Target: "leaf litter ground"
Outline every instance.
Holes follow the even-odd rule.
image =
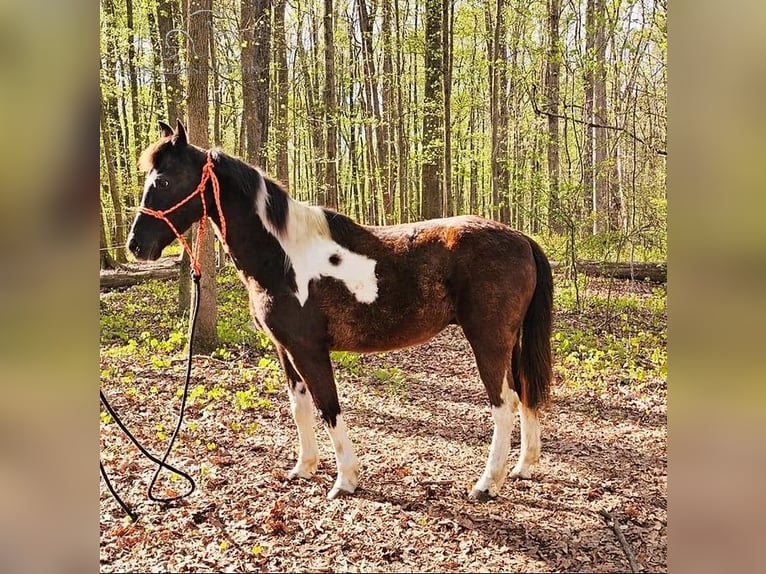
[[[452,326],[421,347],[374,355],[334,355],[342,408],[363,468],[357,494],[328,502],[325,497],[334,480],[335,464],[328,437],[318,423],[317,430],[322,459],[314,479],[285,481],[297,454],[297,434],[272,351],[263,345],[231,346],[211,356],[194,357],[192,376],[193,397],[170,462],[195,477],[198,490],[185,500],[167,505],[151,503],[144,494],[154,469],[128,442],[109,418],[101,415],[101,456],[117,489],[141,516],[130,524],[101,482],[101,572],[422,571],[626,572],[630,569],[624,550],[599,510],[608,510],[615,517],[641,569],[653,572],[666,571],[667,483],[666,438],[666,383],[661,363],[665,354],[664,294],[642,283],[590,281],[580,311],[560,299],[554,338],[557,380],[551,401],[541,412],[543,454],[531,480],[507,482],[497,499],[483,504],[467,500],[467,491],[483,470],[492,434],[489,406],[468,345],[459,328]],[[184,368],[183,342],[159,310],[173,308],[174,283],[149,282],[144,286],[102,294],[101,386],[127,424],[153,453],[161,453],[174,426]],[[172,494],[184,491],[186,484],[163,473],[157,493]],[[516,424],[510,465],[518,454],[519,430]],[[228,305],[247,307],[235,289]]]

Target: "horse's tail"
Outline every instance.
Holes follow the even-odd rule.
[[[534,239],[529,239],[537,271],[536,287],[523,321],[521,341],[514,350],[512,361],[512,367],[515,372],[517,367],[518,378],[514,377],[521,384],[521,402],[529,408],[536,408],[548,400],[552,378],[552,361],[551,344],[553,293],[553,282],[551,269],[548,259]]]

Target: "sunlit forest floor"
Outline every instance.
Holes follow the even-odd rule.
[[[483,470],[492,433],[489,405],[468,346],[459,327],[451,327],[421,347],[375,355],[333,353],[342,407],[363,469],[357,494],[328,502],[325,497],[334,482],[335,462],[326,433],[317,425],[322,461],[313,480],[285,481],[297,455],[297,434],[274,352],[262,335],[250,329],[244,292],[230,270],[220,276],[219,334],[222,346],[211,356],[194,358],[190,405],[170,462],[195,477],[198,491],[168,508],[148,501],[145,492],[154,468],[128,442],[106,414],[101,415],[101,457],[116,487],[141,517],[131,524],[101,483],[101,572],[298,571],[561,571],[629,572],[625,551],[601,509],[614,515],[640,568],[651,572],[667,571],[666,322],[665,289],[643,283],[588,279],[575,292],[573,282],[557,275],[554,338],[556,382],[552,399],[541,413],[543,452],[532,480],[507,482],[497,499],[486,503],[468,501],[467,491]],[[175,424],[184,371],[186,318],[175,316],[177,283],[151,281],[127,290],[101,293],[101,386],[125,421],[152,452],[161,453]],[[162,476],[159,493],[183,492],[186,483]],[[510,463],[518,456],[519,430],[516,426]]]

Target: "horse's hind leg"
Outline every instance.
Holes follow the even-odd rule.
[[[296,424],[299,438],[299,453],[297,463],[288,475],[288,479],[301,478],[309,478],[316,473],[318,461],[318,450],[314,425],[314,406],[306,385],[292,363],[282,346],[277,345],[277,353],[288,380],[288,393],[292,414]]]
[[[511,477],[527,479],[531,478],[531,466],[539,460],[540,452],[540,428],[536,409],[532,409],[522,404],[519,404],[521,440],[519,459],[512,471]]]
[[[511,438],[515,422],[515,412],[519,399],[506,377],[511,376],[509,367],[512,343],[508,346],[496,342],[489,344],[485,341],[479,341],[471,335],[470,331],[466,331],[466,335],[474,351],[479,372],[489,397],[494,425],[493,435],[485,470],[470,492],[470,498],[481,500],[497,496],[507,476],[508,470],[508,457],[510,452]]]
[[[333,499],[343,493],[354,493],[358,484],[359,462],[348,436],[347,428],[341,415],[337,392],[328,350],[296,349],[290,353],[290,358],[306,384],[313,400],[319,410],[334,448],[338,473],[334,486],[328,494],[328,499]]]

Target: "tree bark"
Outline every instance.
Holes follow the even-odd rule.
[[[442,0],[425,0],[425,53],[424,57],[425,79],[423,98],[423,120],[422,143],[423,149],[422,172],[422,186],[421,215],[423,219],[437,218],[442,216],[442,203],[444,168],[444,88],[443,59],[444,39],[442,33],[442,16],[443,4]]]
[[[409,221],[410,200],[409,195],[409,157],[408,148],[409,144],[406,134],[406,116],[403,101],[402,79],[404,72],[404,67],[402,61],[402,45],[399,10],[399,0],[394,0],[394,16],[396,24],[396,59],[397,63],[396,86],[396,100],[395,113],[392,117],[396,130],[398,159],[396,168],[398,177],[399,189],[399,207],[400,221],[404,223]]]
[[[129,263],[121,266],[117,269],[102,269],[100,273],[100,289],[104,290],[128,287],[142,283],[149,280],[177,280],[179,276],[179,262],[177,257],[163,257],[154,262]]]
[[[158,0],[157,7],[157,21],[161,43],[161,52],[163,66],[167,107],[167,122],[173,122],[185,115],[183,111],[184,92],[180,72],[178,36],[177,28],[181,26],[178,16],[178,5],[176,0]]]
[[[152,49],[152,59],[153,63],[152,74],[152,79],[153,101],[150,109],[154,112],[165,109],[165,99],[163,93],[161,78],[162,72],[161,49],[161,44],[158,27],[154,12],[150,7],[146,12],[149,29],[149,33]],[[150,118],[153,120],[159,119],[157,118]],[[147,128],[151,128],[148,124]]]
[[[452,187],[452,155],[451,132],[451,104],[452,82],[452,70],[453,60],[452,56],[453,38],[452,32],[454,13],[454,0],[444,0],[442,16],[443,58],[442,62],[444,119],[444,156],[443,160],[444,164],[442,210],[443,216],[450,216],[454,214],[454,207]]]
[[[602,127],[596,127],[594,133],[594,233],[611,229],[611,207],[609,197],[609,175],[607,143],[607,130]],[[601,126],[608,125],[606,94],[606,19],[605,0],[595,0],[595,48],[593,94],[594,107],[593,114],[595,123]]]
[[[640,263],[612,262],[604,262],[584,260],[580,260],[575,263],[577,271],[590,276],[605,277],[609,277],[617,279],[642,281],[646,280],[655,283],[666,283],[667,279],[667,264],[655,262]],[[550,266],[554,269],[561,269],[569,264],[552,261]]]
[[[368,218],[371,224],[383,223],[378,207],[379,195],[381,189],[384,206],[388,199],[389,186],[386,175],[388,160],[387,151],[384,144],[383,121],[380,104],[379,88],[373,49],[373,21],[369,16],[366,0],[357,0],[359,12],[359,24],[361,36],[362,57],[364,65],[364,89],[367,118],[373,121],[364,121],[364,128],[366,135],[366,143],[365,147],[367,160]]]
[[[509,97],[507,91],[507,68],[508,56],[506,11],[505,0],[496,0],[494,13],[489,21],[493,23],[491,27],[490,53],[491,59],[489,64],[491,137],[491,182],[492,196],[491,217],[506,223],[511,223],[509,198],[508,143],[508,115]]]
[[[324,35],[324,61],[325,73],[323,93],[324,101],[325,133],[323,197],[323,204],[333,209],[338,209],[337,159],[337,122],[335,74],[335,59],[334,36],[335,31],[333,1],[325,0],[323,21]]]
[[[241,6],[240,34],[242,43],[241,59],[243,106],[243,120],[245,128],[245,156],[248,162],[266,168],[266,144],[268,136],[268,108],[270,37],[271,33],[269,0],[243,0]]]
[[[188,105],[189,112],[188,133],[191,142],[204,148],[209,148],[209,115],[208,92],[209,66],[209,49],[212,30],[210,30],[208,14],[212,6],[212,0],[189,0],[188,27],[188,37],[191,45],[188,51],[189,58]],[[202,273],[200,284],[200,301],[193,352],[204,354],[209,353],[217,348],[218,340],[216,328],[217,324],[216,285],[214,234],[210,223],[203,221],[197,226],[207,225],[204,241],[201,247],[200,262]]]
[[[115,258],[118,263],[123,263],[127,260],[125,248],[126,240],[126,226],[124,218],[122,203],[120,199],[119,185],[116,170],[115,156],[112,139],[111,132],[106,114],[106,107],[102,101],[100,109],[101,133],[101,140],[108,181],[108,186],[114,212],[115,224],[115,230],[112,235],[115,252]]]
[[[560,193],[559,129],[559,79],[561,63],[561,42],[559,32],[561,9],[561,0],[548,0],[548,49],[545,78],[546,86],[546,100],[547,110],[551,113],[547,117],[548,136],[547,147],[547,164],[549,192],[548,225],[553,232],[560,234],[564,232],[564,225],[561,212]]]
[[[390,224],[396,221],[395,210],[396,189],[400,178],[399,175],[398,162],[394,160],[395,155],[394,134],[398,120],[395,98],[395,80],[393,68],[392,13],[392,6],[390,2],[383,2],[383,14],[381,31],[382,51],[382,109],[383,119],[382,132],[384,153],[387,160],[384,167],[386,186],[383,191],[383,224]]]
[[[131,155],[137,155],[144,148],[143,141],[143,131],[138,94],[138,82],[136,66],[136,45],[134,27],[133,0],[126,0],[127,29],[128,33],[128,56],[127,60],[129,77],[132,127],[133,131],[133,141],[135,148],[135,154]]]
[[[108,242],[106,237],[103,205],[100,201],[100,211],[99,215],[100,219],[99,223],[100,231],[100,270],[109,270],[113,269],[118,265],[110,253]]]
[[[276,149],[276,177],[285,185],[289,187],[288,136],[288,83],[287,48],[285,34],[285,10],[286,0],[275,0],[274,45],[276,74],[277,108],[275,112],[275,122],[274,137]]]

